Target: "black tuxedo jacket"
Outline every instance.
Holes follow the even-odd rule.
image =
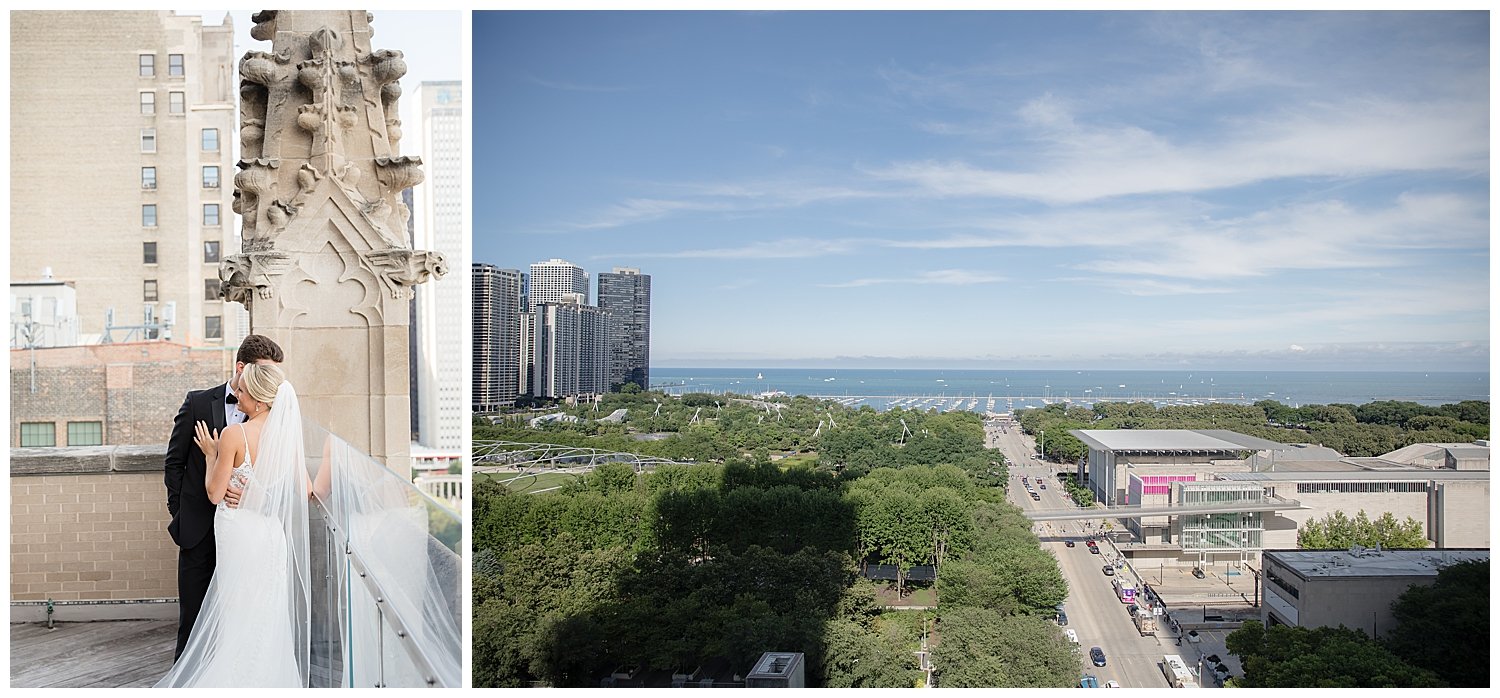
[[[225,405],[226,385],[222,384],[214,388],[189,392],[175,419],[165,458],[165,483],[168,495],[168,507],[172,518],[167,531],[181,548],[193,548],[212,534],[216,506],[208,499],[205,483],[207,464],[203,453],[194,442],[195,424],[202,421],[221,434],[226,426]]]

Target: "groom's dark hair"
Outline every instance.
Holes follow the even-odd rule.
[[[250,334],[242,341],[236,355],[236,361],[240,363],[249,364],[262,360],[269,360],[276,363],[282,363],[284,358],[282,349],[271,339],[262,335]]]

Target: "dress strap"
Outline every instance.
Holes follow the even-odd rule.
[[[242,462],[242,466],[251,466],[252,464],[249,455],[248,435],[247,434],[243,422],[237,424],[241,427],[242,436],[245,441],[245,448],[244,457]]]

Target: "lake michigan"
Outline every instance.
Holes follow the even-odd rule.
[[[688,368],[652,367],[652,387],[674,394],[693,392],[756,394],[772,392],[833,398],[851,406],[957,409],[1000,412],[1063,402],[1086,407],[1097,401],[1139,400],[1164,405],[1222,402],[1245,404],[1269,398],[1290,405],[1342,403],[1360,404],[1380,400],[1400,400],[1432,405],[1491,399],[1488,372],[1322,372],[1220,371],[851,369],[807,368]]]

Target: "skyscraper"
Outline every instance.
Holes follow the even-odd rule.
[[[640,273],[639,269],[615,267],[613,273],[598,273],[598,306],[609,313],[608,323],[609,381],[611,387],[631,382],[644,389],[649,387],[650,291],[651,277]]]
[[[243,307],[220,298],[219,261],[239,251],[232,210],[234,165],[232,141],[237,129],[234,30],[228,15],[220,26],[205,26],[202,18],[163,11],[18,11],[11,14],[11,279],[36,279],[50,266],[54,278],[75,284],[80,343],[96,343],[105,333],[108,314],[114,327],[172,324],[170,331],[137,332],[135,338],[158,338],[198,346],[235,346],[249,330]],[[126,338],[126,331],[110,332],[115,342]]]
[[[418,86],[417,95],[421,105],[416,134],[427,178],[413,189],[415,229],[418,240],[414,248],[437,250],[451,260],[467,259],[470,240],[463,227],[463,195],[467,169],[463,139],[463,93],[460,81],[425,81]],[[452,311],[462,307],[469,294],[461,276],[440,281],[420,291],[417,300],[418,362],[415,389],[419,406],[419,444],[446,452],[461,451],[470,418],[463,399],[464,385],[472,379],[459,361],[439,345],[438,337],[461,338],[468,329],[461,314]]]
[[[473,331],[472,407],[474,411],[489,412],[514,405],[519,390],[521,351],[521,318],[520,271],[501,269],[489,264],[473,263],[472,268],[473,301],[472,305]]]
[[[529,289],[529,306],[534,307],[549,303],[559,303],[563,301],[566,294],[580,294],[582,305],[587,305],[589,299],[588,276],[583,268],[561,259],[552,259],[547,261],[530,264]]]
[[[601,394],[608,391],[608,355],[604,339],[607,313],[599,308],[578,303],[576,294],[571,294],[561,302],[535,305],[531,337],[534,357],[531,394],[537,397],[560,398]]]

